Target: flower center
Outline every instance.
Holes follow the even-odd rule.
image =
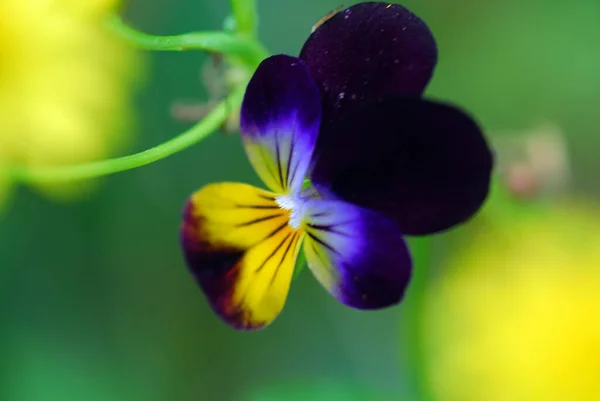
[[[301,226],[306,216],[306,202],[315,199],[319,199],[320,197],[315,188],[309,185],[305,187],[298,192],[292,194],[282,195],[276,198],[276,202],[282,209],[290,211],[289,225],[295,230],[298,230]]]
[[[276,197],[275,201],[281,209],[290,211],[290,215],[288,224],[295,230],[298,230],[301,226],[306,217],[306,202],[310,200],[320,199],[321,197],[314,187],[309,185],[305,187],[298,192],[290,194],[283,195]]]
[[[289,221],[288,223],[294,230],[298,230],[300,228],[304,215],[304,206],[305,200],[298,194],[294,194],[290,195],[283,195],[279,196],[275,199],[280,208],[286,210],[290,211]]]

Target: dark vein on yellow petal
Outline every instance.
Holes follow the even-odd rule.
[[[269,158],[265,156],[263,147],[260,144],[258,147],[260,155],[262,159],[263,164],[273,180],[277,183],[277,178],[276,174],[272,171],[270,167]]]
[[[243,227],[247,226],[266,221],[279,217],[281,217],[284,215],[281,213],[277,214],[276,214],[258,218],[247,222],[236,224],[235,227]]]
[[[275,197],[262,194],[263,193],[259,193],[258,196],[259,198],[270,201],[275,201]]]
[[[284,263],[287,256],[292,246],[293,243],[294,245],[295,243],[293,253],[295,250],[295,246],[296,248],[297,241],[296,241],[299,236],[296,232],[294,234],[287,246],[281,258],[271,279],[269,286],[272,286],[276,278],[281,267]]]
[[[308,230],[306,230],[307,235],[312,239],[331,251],[332,252],[336,254],[341,256],[339,252],[326,242],[316,236]]]
[[[236,204],[235,207],[241,208],[260,209],[279,209],[281,208],[277,205],[276,204],[272,205],[246,205]]]
[[[276,155],[276,160],[278,171],[279,181],[281,188],[285,189],[287,187],[284,183],[282,171],[281,159],[280,150],[279,138],[277,134],[275,134]]]
[[[267,263],[278,251],[292,234],[292,232],[289,232],[274,250],[269,255],[256,270],[255,273],[259,273]]]
[[[320,259],[321,262],[323,266],[327,265],[327,262],[320,252],[318,248],[316,246],[314,242],[309,242],[314,254],[315,254],[318,259]]]
[[[255,244],[252,246],[255,246],[271,238],[287,226],[288,226],[288,223],[286,219],[280,226],[279,226],[264,238],[260,240]]]

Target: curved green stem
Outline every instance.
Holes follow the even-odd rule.
[[[246,61],[249,66],[256,66],[269,55],[266,49],[258,42],[249,38],[243,37],[220,31],[194,32],[179,35],[165,36],[156,36],[137,31],[125,24],[119,16],[111,16],[106,23],[111,31],[130,44],[142,49],[160,51],[171,51],[200,50],[208,52],[221,53],[229,56],[238,57]]]
[[[255,38],[258,24],[258,14],[256,0],[231,0],[231,5],[234,18],[235,19],[236,29],[240,34]]]
[[[93,178],[128,170],[146,165],[164,158],[187,148],[195,144],[205,138],[220,127],[231,113],[233,111],[240,107],[245,87],[239,87],[230,96],[218,105],[201,121],[187,131],[168,141],[150,149],[132,155],[85,164],[68,166],[46,167],[35,166],[37,167],[19,166],[9,167],[9,172],[14,180],[24,182],[49,183],[53,182],[70,181]]]

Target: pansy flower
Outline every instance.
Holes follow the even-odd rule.
[[[470,117],[453,106],[421,99],[437,60],[436,44],[427,26],[402,6],[385,3],[362,3],[342,11],[320,25],[310,36],[298,57],[275,55],[263,61],[248,84],[241,112],[241,138],[249,160],[268,190],[239,183],[209,184],[192,195],[185,208],[181,234],[186,261],[214,311],[234,328],[245,330],[259,329],[271,323],[281,312],[289,290],[298,253],[304,251],[309,269],[328,292],[348,306],[359,309],[380,309],[400,302],[411,275],[412,261],[403,235],[423,235],[445,230],[472,217],[487,196],[493,159],[480,130]]]

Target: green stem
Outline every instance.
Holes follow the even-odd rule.
[[[432,263],[431,252],[431,240],[427,238],[411,238],[410,243],[410,248],[414,258],[413,276],[405,299],[401,330],[403,339],[402,356],[405,363],[407,377],[419,401],[429,401],[433,399],[429,387],[426,359],[423,319],[423,310],[426,299]]]
[[[232,112],[240,107],[245,87],[242,86],[234,91],[230,96],[218,105],[202,120],[189,130],[166,142],[142,152],[127,156],[79,165],[48,167],[37,167],[19,166],[9,167],[9,172],[14,180],[24,182],[47,183],[88,179],[112,174],[143,166],[162,159],[185,149],[197,143],[218,129]]]
[[[236,25],[236,30],[241,34],[251,38],[255,38],[258,24],[258,14],[256,0],[231,0],[231,5]]]
[[[124,40],[132,45],[145,50],[166,51],[202,50],[203,51],[225,54],[234,57],[238,57],[243,60],[250,66],[256,66],[269,54],[266,50],[258,41],[224,32],[219,31],[197,32],[193,32],[179,35],[165,36],[156,36],[137,31],[125,24],[119,16],[112,16],[107,20],[107,24],[110,30]]]

